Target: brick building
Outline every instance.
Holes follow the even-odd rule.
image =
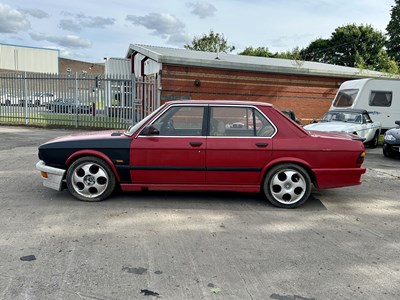
[[[59,73],[63,74],[68,73],[74,74],[78,73],[79,74],[83,73],[92,74],[104,74],[104,64],[86,62],[59,57]]]
[[[130,45],[126,57],[131,60],[132,72],[137,76],[157,76],[159,87],[159,102],[183,99],[203,99],[246,100],[268,102],[280,109],[293,109],[303,124],[307,124],[313,119],[319,118],[328,110],[340,84],[347,80],[368,77],[376,77],[383,76],[383,73],[321,63],[237,55],[222,53],[203,52],[190,50],[138,45]]]

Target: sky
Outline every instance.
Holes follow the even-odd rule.
[[[34,0],[0,0],[0,43],[5,44],[32,47],[58,49],[61,57],[78,60],[102,63],[105,58],[112,57],[124,58],[131,44],[137,44],[178,48],[191,43],[195,37],[200,37],[213,31],[223,35],[230,45],[235,47],[234,53],[239,53],[247,47],[266,47],[272,52],[280,52],[305,47],[318,38],[329,38],[336,28],[347,24],[370,25],[375,29],[384,33],[390,18],[391,8],[394,4],[394,0],[215,0],[154,0],[150,1],[136,0],[115,0],[111,1],[75,0],[64,1]]]

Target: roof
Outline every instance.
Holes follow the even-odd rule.
[[[385,73],[355,68],[308,61],[250,56],[223,53],[207,52],[176,48],[172,48],[153,46],[135,44],[131,44],[126,54],[126,58],[130,58],[135,51],[145,56],[158,63],[163,63],[177,65],[193,66],[215,68],[275,73],[322,76],[356,78],[369,77],[385,77],[389,76]]]
[[[234,105],[255,106],[265,106],[272,107],[273,105],[269,103],[263,102],[250,101],[230,100],[174,100],[176,101],[171,101],[165,102],[171,105],[176,104],[187,104],[191,105],[200,104],[224,105]]]
[[[341,109],[340,108],[336,109],[327,111],[330,113],[331,112],[343,112],[354,113],[358,113],[363,114],[368,113],[367,110],[363,109],[353,109],[347,108]]]

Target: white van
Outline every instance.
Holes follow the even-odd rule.
[[[380,122],[384,131],[395,126],[395,121],[400,120],[400,80],[392,79],[382,79],[368,78],[366,79],[351,80],[342,83],[335,97],[329,110],[336,109],[346,108],[363,109],[367,110],[372,120],[376,122]]]

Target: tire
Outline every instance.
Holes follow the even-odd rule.
[[[389,158],[393,157],[393,156],[384,144],[382,148],[383,154],[384,156]]]
[[[376,131],[376,132],[373,139],[368,143],[370,144],[368,144],[370,148],[376,148],[378,146],[379,136],[379,131]]]
[[[280,164],[270,169],[266,174],[263,185],[263,191],[268,201],[275,206],[282,208],[295,208],[301,205],[309,198],[311,191],[311,180],[306,170],[301,166],[294,164]]]
[[[116,184],[116,179],[112,170],[108,164],[101,159],[96,157],[88,156],[77,159],[69,168],[66,175],[67,187],[71,194],[78,199],[82,201],[90,201],[88,202],[102,201],[111,195],[115,188]]]

